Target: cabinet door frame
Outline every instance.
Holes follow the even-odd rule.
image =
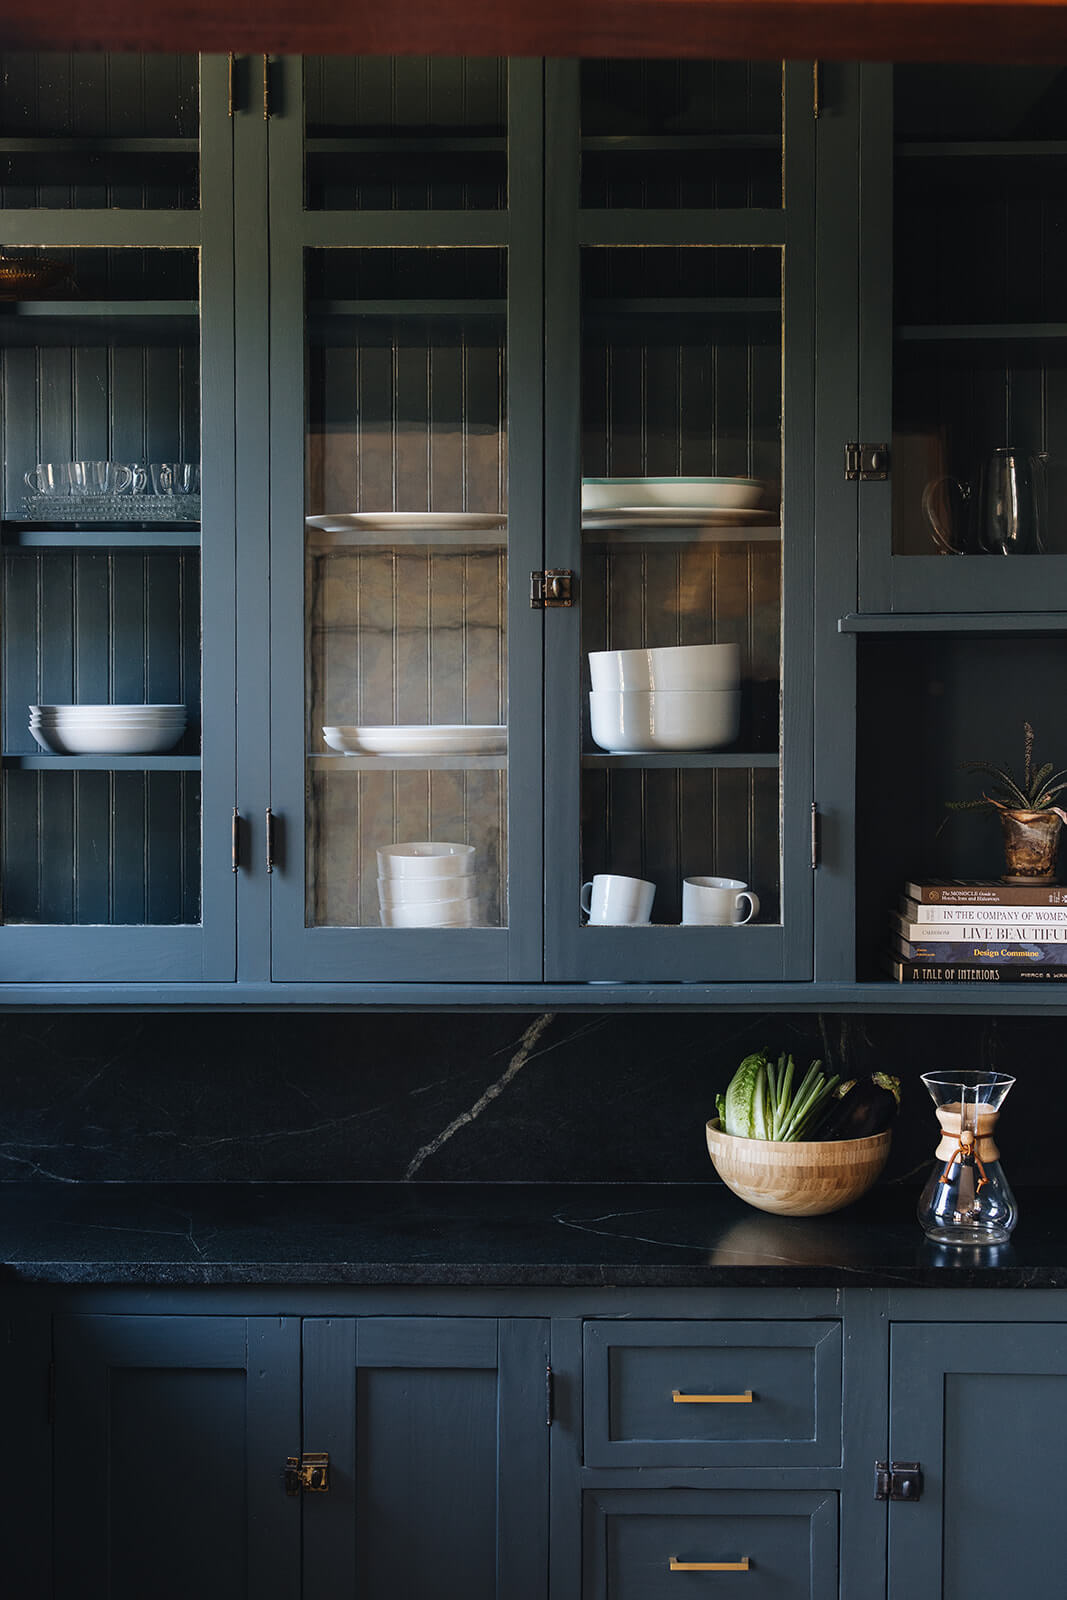
[[[941,555],[894,555],[892,547],[893,462],[886,480],[861,483],[858,496],[859,613],[981,613],[1049,611],[1048,597],[1062,594],[1067,583],[1067,555],[1050,555],[1018,560],[971,556],[955,559]],[[867,63],[860,65],[859,126],[860,168],[859,199],[860,323],[859,440],[891,445],[893,434],[894,308],[893,277],[894,241],[894,123],[893,66]]]
[[[946,1380],[953,1375],[1003,1377],[1028,1376],[1064,1378],[1067,1367],[1067,1324],[947,1322],[899,1324],[892,1326],[889,1458],[919,1462],[924,1476],[921,1498],[915,1503],[891,1502],[888,1507],[888,1600],[933,1600],[942,1595],[948,1442],[946,1435]],[[989,1459],[973,1464],[990,1475],[990,1498],[996,1500],[996,1481],[1002,1469],[995,1436],[986,1436]],[[1021,1584],[1026,1582],[1026,1549],[1017,1550],[1014,1569]],[[989,1522],[982,1522],[980,1531],[989,1532]]]
[[[501,212],[356,212],[303,210],[303,62],[277,63],[284,76],[284,114],[272,120],[270,134],[271,188],[271,593],[270,804],[278,818],[278,854],[271,877],[272,978],[293,981],[539,981],[542,975],[542,614],[530,607],[530,572],[542,566],[542,167],[541,163],[542,67],[540,61],[509,62],[508,155],[509,209]],[[507,371],[508,375],[508,847],[506,927],[457,931],[306,926],[305,840],[306,826],[304,612],[295,597],[304,595],[304,250],[310,248],[441,246],[506,246],[508,255]]]
[[[306,1317],[303,1326],[304,1447],[329,1450],[333,1484],[329,1496],[305,1496],[303,1593],[358,1593],[358,1516],[360,1459],[359,1370],[378,1367],[398,1370],[479,1369],[497,1373],[496,1452],[496,1576],[499,1594],[509,1600],[548,1600],[549,1446],[545,1389],[549,1342],[549,1320],[535,1317],[420,1316],[369,1316],[361,1317]],[[404,1593],[404,1549],[396,1549],[397,1593]]]
[[[299,1592],[301,1501],[284,1494],[281,1476],[286,1457],[299,1449],[299,1321],[293,1318],[196,1315],[76,1314],[62,1314],[55,1319],[54,1528],[55,1596],[79,1600],[109,1594],[110,1553],[107,1538],[109,1500],[121,1493],[121,1480],[113,1477],[110,1444],[109,1406],[113,1374],[129,1371],[235,1371],[245,1373],[246,1477],[244,1492],[247,1517],[245,1552],[248,1600],[292,1600]],[[196,1493],[210,1496],[214,1460],[204,1458]],[[154,1463],[146,1459],[138,1468],[151,1474]]]
[[[579,689],[582,682],[580,605],[546,618],[546,942],[546,980],[679,982],[808,979],[812,976],[813,608],[814,124],[810,65],[788,63],[784,69],[783,138],[786,184],[781,211],[656,213],[651,224],[638,213],[582,212],[579,201],[578,161],[580,145],[578,63],[549,62],[546,71],[546,330],[546,565],[581,570],[581,441],[579,255],[583,243],[643,244],[654,234],[659,244],[781,246],[784,250],[783,460],[782,681],[780,796],[781,922],[736,928],[584,928],[579,920],[581,754]]]
[[[189,925],[14,924],[0,925],[0,978],[5,982],[145,983],[232,982],[236,975],[236,885],[231,866],[231,819],[236,789],[235,568],[234,352],[233,197],[233,122],[228,113],[226,56],[200,57],[200,207],[197,211],[77,210],[5,211],[5,240],[9,246],[197,248],[200,256],[200,376],[203,515],[200,542],[201,743],[200,864],[201,919]]]

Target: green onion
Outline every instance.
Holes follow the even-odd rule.
[[[822,1116],[825,1107],[839,1081],[837,1075],[827,1077],[819,1060],[813,1061],[794,1092],[795,1065],[791,1054],[781,1053],[776,1065],[762,1051],[744,1059],[724,1093],[716,1097],[720,1120],[726,1132],[746,1137],[787,1142],[801,1141]]]

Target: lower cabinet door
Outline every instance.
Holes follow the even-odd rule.
[[[56,1600],[293,1600],[299,1596],[300,1503],[283,1492],[285,1456],[299,1449],[299,1338],[297,1322],[279,1318],[74,1315],[55,1319],[54,1526]]]
[[[943,1324],[894,1325],[891,1338],[890,1453],[894,1460],[919,1462],[924,1477],[920,1500],[889,1504],[889,1600],[1002,1600],[1005,1595],[1056,1595],[1064,1593],[1063,1486],[1067,1479],[1067,1326],[1060,1324]]]
[[[837,1592],[838,1511],[836,1493],[828,1491],[640,1490],[586,1490],[584,1502],[584,1563],[583,1600],[683,1600],[686,1595],[709,1595],[746,1600],[832,1600]]]
[[[355,1319],[307,1319],[304,1324],[304,1450],[329,1452],[330,1492],[304,1496],[304,1596],[358,1596],[360,1600],[545,1600],[547,1592],[549,1431],[546,1414],[547,1322],[535,1319],[374,1317]]]

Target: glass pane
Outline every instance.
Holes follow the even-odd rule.
[[[591,208],[779,208],[782,204],[782,76],[780,62],[754,62],[589,60],[581,67],[582,205]]]
[[[894,277],[893,551],[899,555],[1064,553],[1067,549],[1067,411],[1067,208],[1061,179],[1067,166],[1067,125],[1061,68],[896,68],[895,248]]]
[[[507,644],[505,262],[502,250],[357,250],[310,251],[307,258],[306,653],[308,728],[307,925],[500,926],[506,922]],[[455,845],[443,863],[379,862],[378,850],[396,844]]]
[[[195,208],[199,205],[199,67],[197,55],[73,54],[12,51],[0,54],[0,209],[41,208],[116,208],[152,209]]]
[[[200,427],[198,257],[197,251],[65,251],[68,280],[59,298],[12,301],[0,308],[0,382],[5,432],[2,490],[3,591],[1,608],[3,781],[0,845],[4,921],[83,924],[197,923],[200,919]]]
[[[504,60],[485,58],[377,57],[310,57],[304,64],[307,169],[306,204],[309,209],[431,210],[503,209],[506,205],[507,64]]]
[[[696,876],[736,879],[757,891],[760,921],[778,921],[781,883],[779,801],[781,598],[781,255],[777,249],[595,249],[583,259],[583,650],[618,654],[586,666],[583,748],[582,877],[613,873],[654,883],[653,922],[681,921],[683,879]]]

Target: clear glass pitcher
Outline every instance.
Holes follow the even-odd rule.
[[[964,1070],[947,1073],[923,1073],[922,1080],[934,1100],[941,1134],[932,1170],[918,1204],[918,1218],[928,1238],[940,1244],[967,1246],[1005,1243],[1017,1221],[1016,1203],[1000,1164],[999,1153],[993,1137],[1000,1107],[1015,1080],[1007,1075],[990,1071]]]

